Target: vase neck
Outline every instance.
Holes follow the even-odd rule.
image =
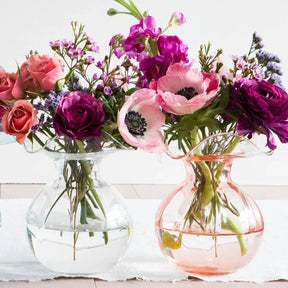
[[[186,176],[188,181],[192,181],[195,183],[200,182],[204,182],[213,181],[215,185],[221,182],[231,182],[231,171],[233,160],[232,162],[233,157],[224,157],[226,158],[211,155],[213,156],[203,156],[203,161],[198,155],[198,159],[193,160],[189,157],[185,159],[186,167]]]

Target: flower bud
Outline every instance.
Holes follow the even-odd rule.
[[[107,15],[112,16],[116,15],[120,12],[119,11],[113,8],[111,8],[107,11]]]
[[[174,12],[171,17],[169,23],[169,25],[177,25],[181,26],[182,25],[186,22],[186,18],[184,17],[183,13],[179,12]]]

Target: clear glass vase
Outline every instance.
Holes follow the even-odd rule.
[[[127,248],[131,234],[132,223],[119,192],[115,188],[99,178],[101,163],[111,152],[83,153],[66,153],[48,152],[55,162],[59,172],[59,176],[53,183],[46,185],[33,201],[28,211],[26,221],[28,236],[35,255],[41,264],[53,271],[68,274],[88,274],[106,271],[119,261]]]
[[[231,171],[233,159],[242,158],[257,154],[261,151],[249,141],[234,134],[222,133],[207,138],[201,142],[191,151],[184,156],[186,171],[186,179],[160,206],[156,216],[156,232],[161,250],[169,260],[183,270],[194,274],[211,275],[218,275],[231,273],[248,264],[256,254],[263,236],[264,224],[261,212],[253,199],[231,180]]]

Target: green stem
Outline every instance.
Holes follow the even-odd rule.
[[[81,161],[82,164],[88,176],[88,182],[90,190],[98,205],[102,212],[104,217],[106,218],[106,214],[104,208],[100,199],[94,187],[93,179],[91,177],[91,172],[92,172],[90,167],[88,161]],[[79,149],[80,152],[83,153],[87,153],[82,142],[78,140],[75,140]]]
[[[204,178],[202,182],[203,187],[202,185],[201,202],[200,209],[205,208],[214,198],[217,202],[217,204],[222,206],[222,202],[215,191],[215,185],[214,181],[216,181],[216,185],[218,185],[220,176],[222,175],[225,163],[224,161],[219,164],[216,174],[214,178],[210,168],[205,161],[197,161],[196,164],[201,170],[201,174],[202,174]],[[246,254],[247,248],[242,230],[240,226],[232,218],[227,215],[224,222],[223,217],[221,220],[221,228],[231,231],[236,234],[239,242],[242,256]],[[236,137],[236,139],[231,142],[226,149],[223,154],[228,154],[232,152],[240,141],[242,137]],[[193,147],[197,144],[197,139],[196,128],[191,133],[191,139],[192,139],[191,143]],[[212,206],[214,210],[214,213],[216,213],[216,207]]]
[[[113,0],[118,3],[124,7],[129,11],[130,11],[132,16],[133,16],[137,19],[143,18],[144,20],[144,16],[142,14],[131,0],[129,2],[131,3],[129,4],[123,0]]]
[[[221,222],[221,228],[229,230],[237,234],[237,236],[240,246],[241,252],[241,256],[245,255],[247,251],[247,247],[245,242],[243,233],[241,227],[234,221],[229,217],[226,217],[225,222],[222,217]]]
[[[201,195],[201,209],[202,209],[208,205],[210,203],[214,196],[214,188],[213,177],[211,171],[209,167],[205,161],[201,161],[197,162],[197,164],[200,168],[203,174],[204,178],[205,178]]]
[[[87,160],[83,160],[85,161],[81,161],[81,163],[83,166],[88,176],[87,178],[88,182],[89,188],[95,200],[102,212],[105,219],[107,218],[106,215],[105,210],[101,201],[94,187],[94,183],[92,178],[91,175],[92,172],[88,162]],[[75,140],[80,152],[82,153],[86,153],[85,147],[84,146],[82,142],[78,140]],[[107,231],[103,231],[103,235],[105,244],[106,246],[108,242],[108,233]],[[87,210],[83,210],[86,212],[87,212]]]
[[[240,141],[241,139],[241,137],[237,137],[228,147],[223,154],[227,154],[226,155],[231,153],[236,147]],[[224,166],[225,166],[225,162],[221,162],[219,165],[218,169],[217,167],[217,172],[215,177],[217,181],[218,183],[219,181],[219,179],[222,174]]]
[[[214,193],[213,176],[211,171],[209,167],[205,161],[197,161],[195,165],[199,166],[204,177],[203,182],[202,180],[203,185],[203,189],[201,195],[201,209],[207,206],[213,198],[214,197]],[[197,138],[198,130],[196,126],[195,126],[193,130],[191,132],[191,144],[194,148],[197,144]]]

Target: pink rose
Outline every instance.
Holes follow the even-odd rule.
[[[15,102],[13,107],[9,107],[4,114],[2,120],[2,128],[5,133],[11,135],[16,136],[16,140],[19,144],[23,144],[30,132],[32,127],[38,123],[37,115],[37,111],[36,111],[31,103],[25,100],[19,100]]]
[[[41,90],[47,91],[54,90],[56,82],[60,80],[64,82],[64,76],[65,78],[63,66],[59,58],[55,57],[52,57],[48,55],[40,55],[36,54],[29,57],[27,61],[21,67],[21,72],[24,85],[29,90],[27,91],[37,92]]]
[[[25,62],[21,65],[20,72],[20,77],[18,72],[17,74],[17,77],[15,83],[15,96],[18,98],[16,99],[20,99],[24,97],[24,92],[27,91],[36,92],[39,90],[34,83],[34,81],[27,68],[28,65],[27,62]],[[27,92],[30,97],[35,97],[37,96],[32,93]]]
[[[132,95],[127,97],[125,102],[118,114],[118,120],[119,132],[127,143],[134,146],[150,152],[162,153],[167,151],[167,145],[165,144],[163,135],[160,130],[165,122],[165,115],[160,111],[158,100],[158,96],[154,90],[147,89],[136,90]]]
[[[7,101],[23,98],[24,94],[18,93],[17,89],[15,85],[15,84],[17,77],[15,73],[8,73],[2,68],[0,68],[0,100]]]

